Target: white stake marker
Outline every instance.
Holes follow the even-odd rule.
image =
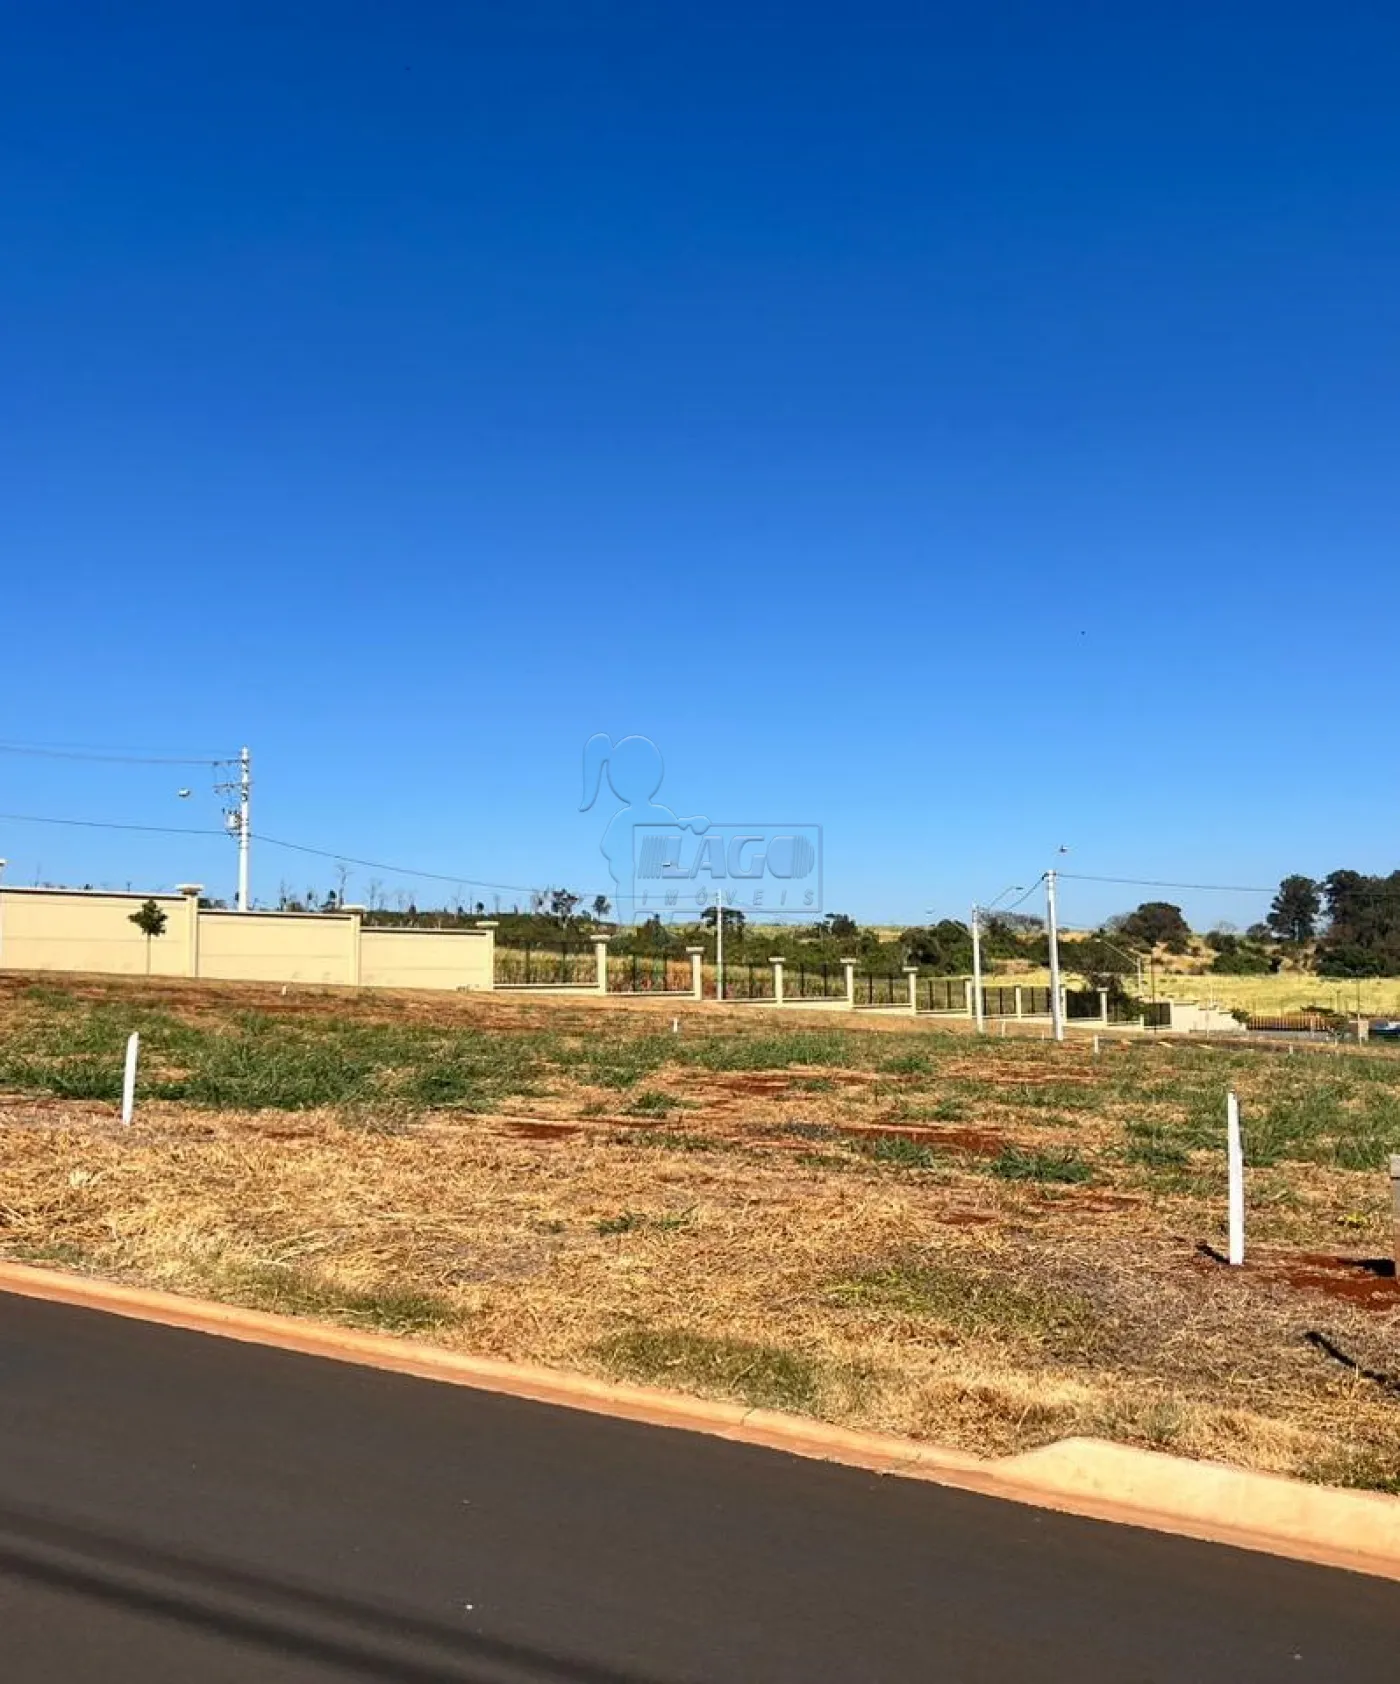
[[[132,1123],[139,1045],[139,1033],[133,1032],[129,1037],[126,1050],[124,1074],[121,1119],[123,1124],[128,1126]]]
[[[1245,1247],[1244,1164],[1238,1098],[1232,1089],[1227,1094],[1228,1233],[1228,1263],[1234,1267],[1244,1263]]]

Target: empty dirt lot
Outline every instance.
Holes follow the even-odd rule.
[[[606,999],[374,994],[229,985],[8,978],[0,986],[0,1251],[9,1257],[425,1337],[456,1348],[645,1380],[999,1453],[1082,1431],[1336,1481],[1400,1491],[1400,1297],[1391,1271],[1385,1153],[1400,1149],[1400,1057],[1385,1050],[1296,1054],[1130,1043],[981,1042],[913,1020]],[[1240,1092],[1249,1136],[1250,1264],[1232,1272],[1211,1255],[1224,1238],[1224,1093]],[[141,1101],[131,1130],[117,1120],[122,1046],[131,1028],[142,1031]]]

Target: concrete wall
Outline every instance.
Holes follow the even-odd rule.
[[[1218,1007],[1173,1001],[1169,1003],[1171,1030],[1178,1032],[1237,1035],[1243,1033],[1244,1026],[1230,1012]]]
[[[349,984],[355,981],[355,949],[358,933],[358,915],[206,911],[199,915],[198,975],[216,979]]]
[[[6,969],[70,971],[145,975],[148,959],[146,938],[129,919],[149,897],[167,914],[167,931],[149,943],[150,975],[177,976],[189,974],[189,903],[183,895],[101,894],[79,891],[6,888],[0,891],[0,966]]]
[[[494,981],[494,945],[489,931],[465,930],[443,931],[431,930],[367,929],[360,936],[360,981],[367,986],[384,987],[492,989]]]
[[[494,981],[494,926],[462,930],[363,930],[360,910],[322,914],[199,910],[195,886],[183,894],[155,895],[0,887],[0,970],[147,974],[147,941],[129,917],[150,898],[167,913],[167,931],[150,943],[149,964],[153,976],[437,989],[492,989]]]

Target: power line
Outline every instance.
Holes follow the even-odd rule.
[[[22,823],[157,834],[212,836],[223,836],[227,833],[218,829],[183,827],[156,826],[106,821],[90,821],[81,819],[0,813],[0,821]]]
[[[467,876],[420,870],[354,856],[341,852],[325,850],[272,837],[262,832],[253,832],[254,839],[265,844],[343,863],[388,872],[395,875],[433,880],[457,885],[532,894],[540,891],[540,886],[505,883],[473,879]]]
[[[398,876],[429,879],[456,885],[531,894],[542,892],[540,886],[505,883],[474,879],[464,875],[425,871],[300,844],[255,832],[253,838],[269,845],[313,856],[382,871]],[[222,837],[228,834],[225,830],[209,828],[161,826],[8,813],[0,813],[0,821],[151,834]]]
[[[1072,880],[1142,887],[1152,887],[1202,891],[1268,894],[1274,892],[1267,888],[1255,886],[1173,882],[1160,880],[1146,880],[1057,872],[1058,877]]]
[[[233,763],[237,757],[204,756],[200,757],[181,757],[60,745],[27,745],[0,743],[0,753],[40,758],[101,762],[107,763],[191,766],[218,766]]]
[[[1034,894],[1044,881],[1044,873],[1032,883],[1018,899],[1007,906],[988,913],[989,918],[1000,916],[1013,912]]]

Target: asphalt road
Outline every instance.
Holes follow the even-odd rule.
[[[363,1679],[529,1684],[898,1684],[908,1681],[1085,1684],[1393,1683],[1400,1675],[1400,1585],[1074,1518],[725,1443],[0,1295],[0,1676],[6,1684],[325,1684]]]

